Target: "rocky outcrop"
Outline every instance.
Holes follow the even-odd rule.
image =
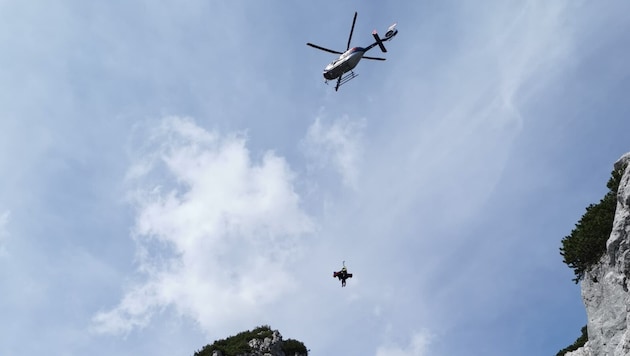
[[[195,353],[195,356],[307,356],[308,351],[302,342],[292,339],[284,340],[281,334],[277,330],[273,330],[267,326],[263,326],[257,328],[252,331],[246,331],[223,340],[216,341],[211,345],[207,345],[201,350]]]
[[[263,339],[256,338],[249,341],[248,344],[252,349],[251,353],[247,354],[247,356],[260,356],[258,355],[267,356],[286,356],[282,348],[282,337],[278,331],[274,330],[272,333],[271,337],[266,337]]]
[[[623,156],[615,164],[615,169],[625,169],[619,185],[617,196],[617,204],[612,231],[606,246],[606,253],[598,263],[586,272],[581,283],[581,291],[587,314],[588,341],[581,349],[565,354],[571,356],[613,356],[630,355],[630,258],[630,153]]]

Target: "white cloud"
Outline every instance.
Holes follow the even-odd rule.
[[[238,135],[224,136],[204,130],[188,119],[167,118],[151,139],[157,146],[145,152],[144,158],[130,169],[131,178],[138,181],[141,188],[134,193],[137,210],[134,238],[137,243],[139,270],[147,280],[130,287],[118,305],[111,310],[99,313],[94,318],[94,327],[97,332],[125,333],[148,324],[152,315],[171,306],[180,314],[192,318],[207,332],[251,318],[262,313],[264,307],[290,291],[293,279],[288,266],[299,251],[297,245],[300,237],[312,231],[313,223],[300,206],[300,199],[293,187],[293,174],[284,159],[266,151],[259,162],[252,161],[244,139]],[[157,178],[157,184],[146,183]]]
[[[322,122],[321,118],[317,118],[313,124],[309,127],[304,142],[307,156],[315,160],[318,165],[325,166],[331,163],[341,176],[345,185],[352,187],[356,187],[358,176],[358,165],[363,151],[361,140],[365,126],[365,120],[350,120],[347,116],[342,119],[336,120],[329,126]]]
[[[409,344],[405,347],[393,346],[382,346],[377,349],[376,356],[422,356],[429,355],[429,346],[433,338],[433,334],[425,330],[413,334]]]

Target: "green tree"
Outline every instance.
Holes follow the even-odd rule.
[[[297,340],[292,339],[288,339],[283,342],[282,349],[286,356],[294,356],[296,353],[302,355],[306,355],[307,353],[307,349],[305,345],[301,342]]]
[[[609,190],[599,203],[589,205],[586,209],[586,211],[569,235],[563,238],[560,250],[564,263],[574,270],[575,277],[573,280],[576,284],[583,278],[585,273],[602,257],[606,250],[606,243],[612,230],[617,201],[617,192],[625,166],[620,169],[613,170],[610,178],[607,184]]]
[[[265,325],[258,327],[251,331],[245,331],[233,336],[215,341],[213,344],[204,346],[200,351],[195,352],[194,356],[211,356],[214,351],[221,351],[224,356],[234,356],[252,351],[248,342],[253,339],[262,339],[272,336],[273,332],[269,326]]]

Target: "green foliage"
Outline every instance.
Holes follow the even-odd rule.
[[[592,204],[587,207],[586,211],[569,235],[562,239],[562,247],[559,249],[565,263],[574,270],[575,275],[574,282],[577,283],[583,278],[585,273],[602,257],[606,250],[606,242],[610,235],[612,229],[617,201],[616,197],[621,178],[626,167],[622,167],[622,169],[612,171],[611,176],[607,184],[609,191],[598,204]]]
[[[251,340],[257,338],[263,339],[272,336],[273,332],[269,326],[265,325],[266,326],[260,326],[251,331],[245,331],[233,336],[215,341],[212,345],[207,345],[193,355],[196,356],[211,356],[214,351],[221,351],[224,356],[234,356],[252,351],[248,343]]]
[[[251,331],[245,331],[233,336],[223,339],[215,341],[213,344],[204,346],[200,351],[195,352],[194,356],[212,356],[214,351],[221,351],[224,356],[234,356],[246,354],[253,351],[249,345],[249,341],[253,339],[259,339],[264,340],[265,338],[273,336],[273,331],[270,326],[266,325],[258,327]],[[303,343],[292,339],[287,339],[283,343],[282,347],[285,354],[293,356],[297,352],[305,355],[307,354],[307,350]]]
[[[585,344],[588,340],[587,326],[584,326],[581,330],[581,336],[577,338],[575,342],[571,345],[559,351],[556,355],[557,356],[564,356],[566,353],[577,350],[579,348],[585,345]]]
[[[307,349],[305,345],[301,342],[297,340],[291,339],[286,339],[283,344],[282,349],[287,356],[293,356],[297,353],[302,355],[306,355],[307,353]]]

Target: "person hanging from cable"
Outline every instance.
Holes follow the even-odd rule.
[[[345,261],[342,262],[343,266],[341,270],[337,272],[333,272],[333,276],[335,279],[335,277],[339,279],[342,283],[342,287],[346,287],[346,281],[348,278],[352,278],[353,275],[350,272],[349,274],[345,265]]]

